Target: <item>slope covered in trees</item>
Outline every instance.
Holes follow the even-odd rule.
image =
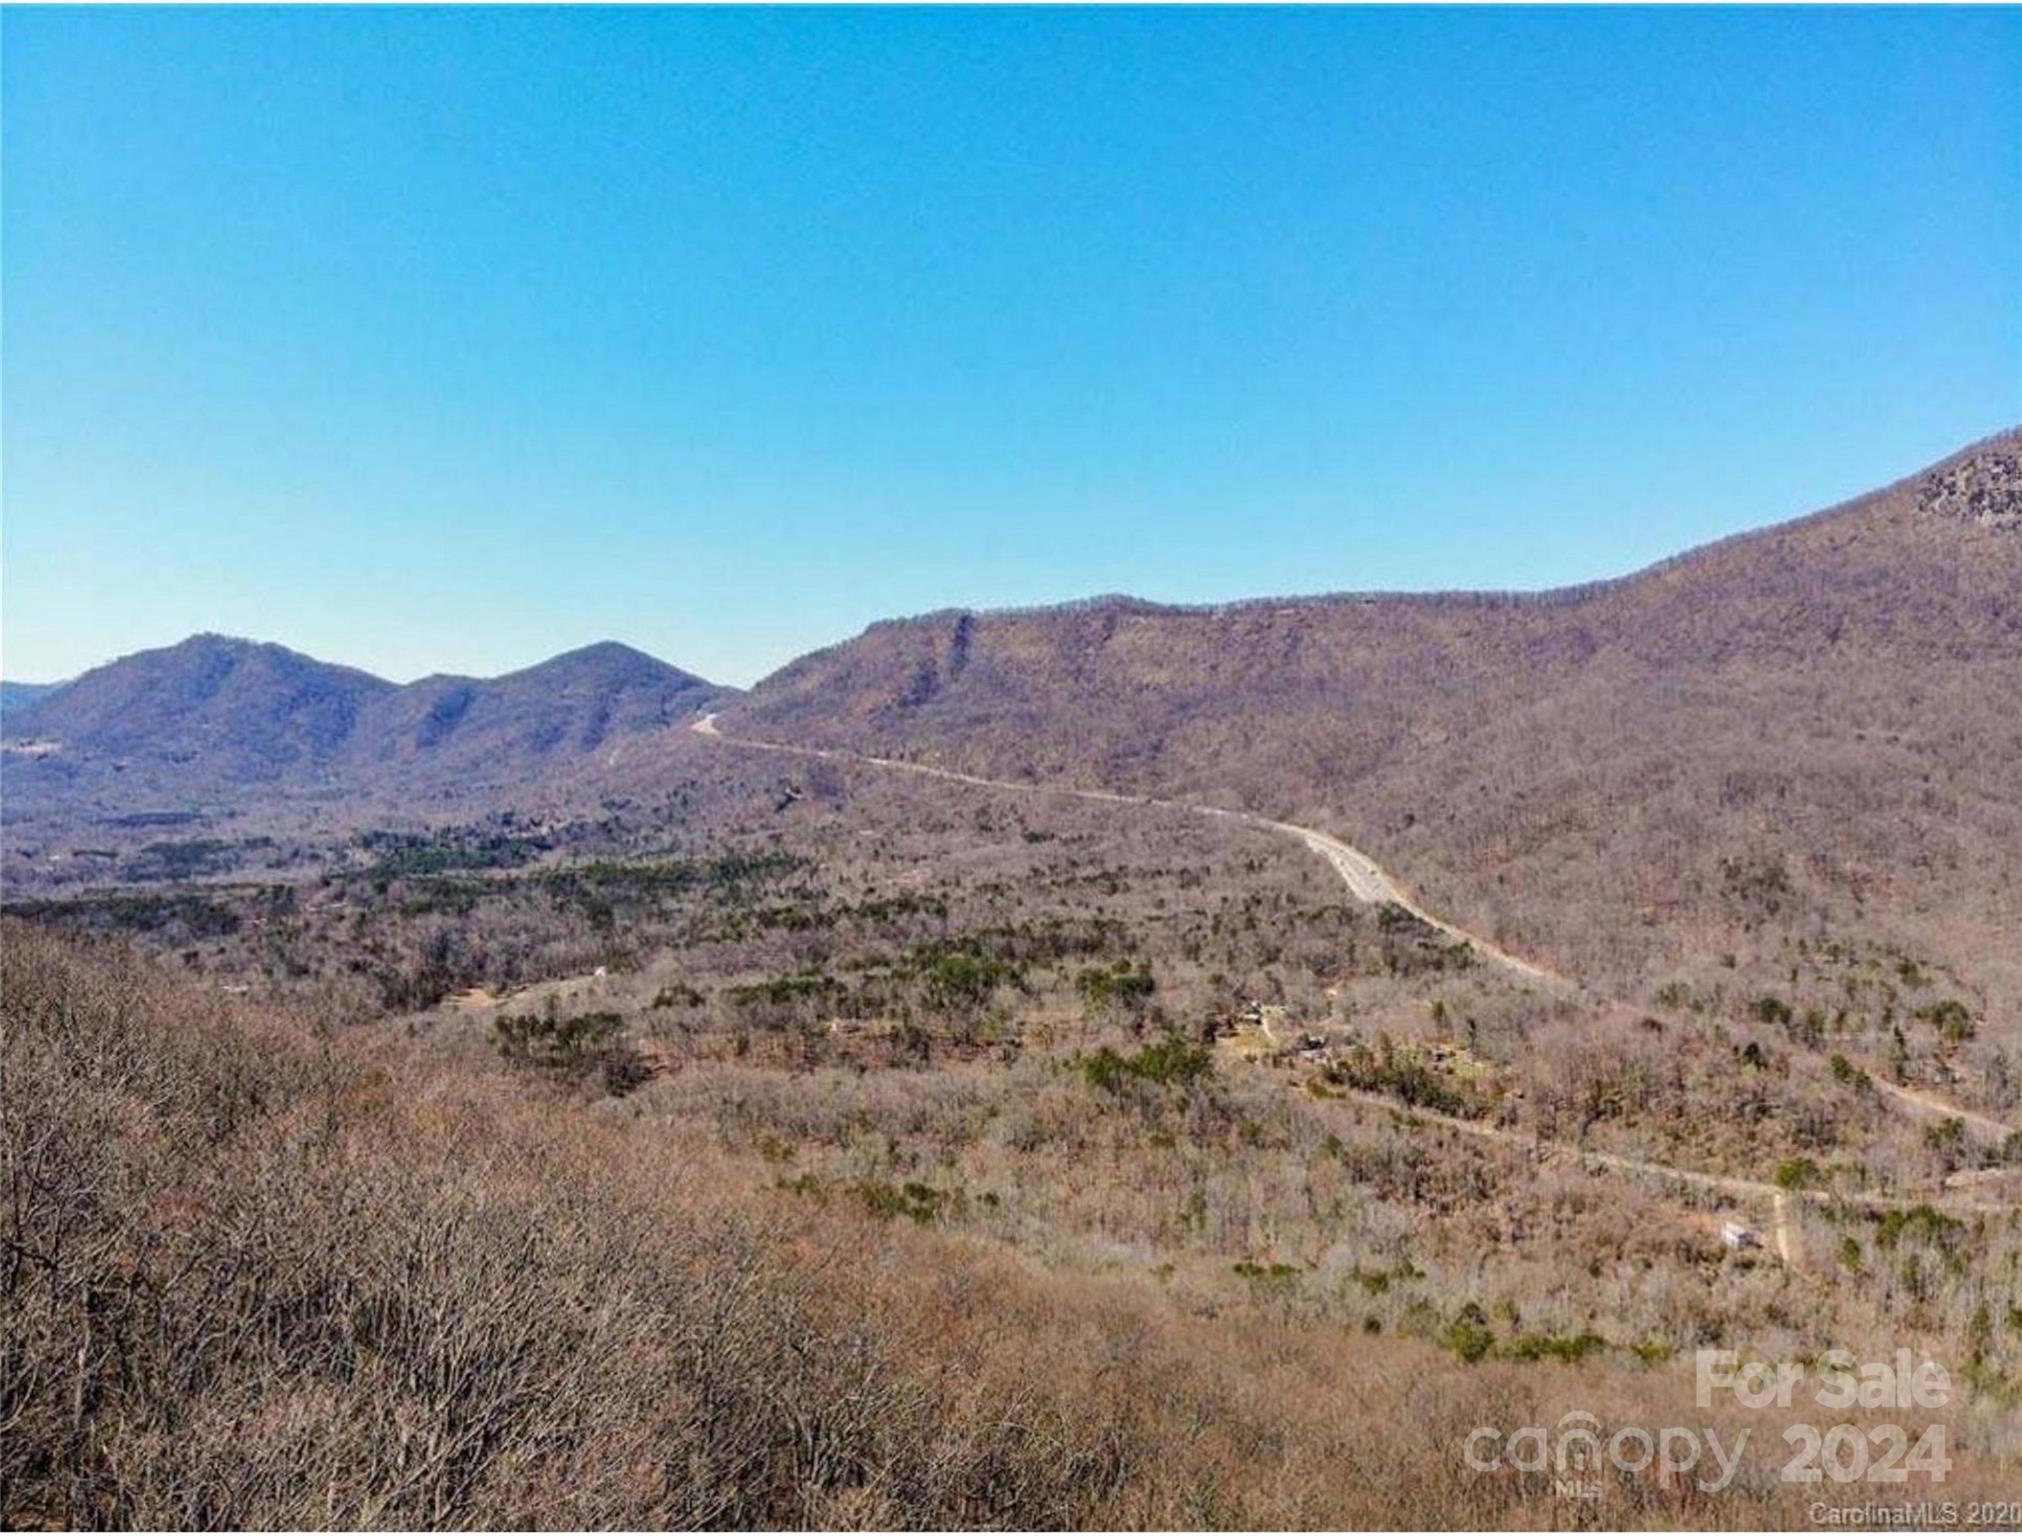
[[[805,1198],[765,1160],[735,1156],[707,1122],[679,1116],[590,1116],[546,1085],[387,1033],[329,1030],[178,982],[157,962],[11,925],[0,942],[6,1259],[0,1270],[9,1346],[0,1356],[0,1513],[10,1525],[205,1527],[1111,1526],[1289,1528],[1531,1524],[1551,1504],[1551,1473],[1479,1474],[1459,1454],[1474,1427],[1556,1423],[1576,1408],[1608,1424],[1711,1423],[1730,1445],[1746,1427],[1774,1445],[1775,1417],[1693,1408],[1690,1364],[1600,1365],[1576,1341],[1549,1357],[1489,1354],[1508,1321],[1475,1308],[1435,1339],[1364,1336],[1273,1305],[1279,1267],[1252,1266],[1255,1306],[1190,1314],[1155,1282],[1047,1274],[1011,1250],[912,1212]],[[1778,1480],[1774,1454],[1710,1497],[1683,1479],[1611,1479],[1606,1514],[1615,1526],[1798,1525],[1813,1491]],[[1947,1497],[1996,1497],[2008,1453],[1967,1433]]]
[[[2011,1012],[2022,984],[2022,437],[2011,433],[1850,505],[1693,552],[1621,581],[1540,595],[1347,596],[1181,610],[1117,598],[1053,609],[936,615],[886,623],[782,669],[724,715],[731,732],[906,757],[995,775],[1121,787],[1250,807],[1337,831],[1373,852],[1467,925],[1578,971],[1634,985],[1704,963],[1861,933],[1940,954]]]
[[[629,647],[607,642],[573,651],[520,671],[490,679],[437,675],[403,686],[269,644],[204,634],[170,647],[121,658],[7,714],[4,722],[10,817],[120,815],[205,807],[243,807],[266,797],[306,792],[359,799],[448,790],[463,796],[513,792],[620,749],[629,738],[664,730],[729,693]]]

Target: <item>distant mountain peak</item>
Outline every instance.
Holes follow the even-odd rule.
[[[638,649],[616,641],[602,640],[567,651],[493,681],[503,684],[509,680],[548,680],[589,679],[600,683],[621,682],[635,686],[663,686],[681,688],[710,686],[702,679]]]
[[[136,654],[186,655],[219,652],[240,655],[260,655],[291,658],[317,665],[337,667],[346,671],[356,672],[362,669],[344,667],[338,663],[325,663],[276,642],[265,641],[213,631],[201,631],[169,646],[158,648],[156,652],[141,652]]]
[[[726,691],[627,645],[607,639],[492,679],[436,675],[402,686],[267,642],[204,632],[172,645],[123,657],[27,703],[10,694],[4,723],[9,740],[61,743],[39,766],[48,782],[10,775],[10,791],[67,793],[54,777],[124,797],[140,792],[165,801],[191,797],[212,801],[242,785],[349,787],[372,791],[447,783],[463,790],[485,783],[527,782],[620,738],[665,729],[726,695]]]
[[[204,630],[171,645],[134,652],[81,676],[88,679],[112,667],[133,664],[151,668],[161,677],[186,678],[205,671],[214,676],[243,665],[266,665],[285,675],[319,679],[366,692],[393,690],[397,685],[359,668],[321,660],[278,643]]]
[[[579,660],[624,660],[649,662],[659,665],[668,665],[649,653],[619,641],[605,639],[592,642],[558,654],[549,661],[556,662]]]
[[[681,670],[644,651],[618,641],[606,639],[589,643],[557,654],[538,664],[539,667],[554,667],[566,665],[646,665],[671,671]]]

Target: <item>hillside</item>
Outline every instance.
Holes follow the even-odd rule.
[[[406,780],[454,779],[466,784],[509,784],[616,746],[627,736],[664,729],[717,699],[725,691],[629,647],[605,641],[490,680],[445,675],[426,678],[393,693],[365,719],[340,760],[340,769],[352,781],[374,783],[391,774]]]
[[[0,715],[11,714],[61,687],[62,683],[37,683],[0,681]]]
[[[1622,583],[1544,598],[1335,598],[1189,613],[1131,601],[899,622],[791,668],[749,700],[608,644],[494,680],[436,677],[402,687],[250,643],[205,639],[119,664],[38,705],[9,749],[0,945],[0,1070],[24,1112],[0,1117],[0,1155],[29,1173],[5,1217],[20,1344],[1,1364],[0,1517],[12,1525],[572,1527],[1795,1527],[1816,1519],[1818,1487],[1788,1480],[1790,1413],[1696,1400],[1702,1348],[1803,1363],[1852,1344],[1943,1364],[1956,1392],[1931,1411],[1861,1410],[1849,1432],[1947,1440],[1946,1501],[2006,1496],[2022,1452],[2022,1081],[2015,1017],[2015,453],[2001,445],[1854,506],[1698,553]],[[1568,1507],[1551,1469],[1463,1461],[1468,1435],[1598,1422],[1717,1427],[1733,1458],[1720,1484],[1620,1465]],[[1188,801],[1272,807],[1291,826],[1207,813]],[[1391,877],[1311,830],[1325,825],[1382,855]],[[21,783],[60,789],[23,834]],[[914,759],[810,754],[787,736]],[[1048,792],[1103,781],[1164,795]]]
[[[773,674],[724,717],[730,733],[892,754],[1008,777],[1100,784],[1248,806],[1336,830],[1377,855],[1445,909],[1510,944],[1625,983],[1653,981],[1726,954],[1779,963],[1784,945],[1854,935],[1910,946],[1956,969],[2015,1020],[2022,839],[2022,435],[2008,433],[1897,485],[1807,519],[1707,547],[1621,581],[1538,595],[1344,596],[1185,610],[1120,599],[1032,611],[942,614],[886,623]]]
[[[722,696],[725,691],[635,650],[607,641],[492,680],[438,675],[404,686],[268,644],[203,634],[176,645],[119,659],[6,716],[8,819],[36,813],[149,814],[225,804],[244,806],[267,796],[306,792],[360,800],[441,790],[468,795],[537,781],[620,745],[628,735],[660,730]]]
[[[1383,861],[1431,907],[1513,949],[1645,997],[1668,983],[1733,990],[1808,964],[1823,945],[1899,952],[1944,970],[2002,1037],[2022,1039],[2022,859],[2022,434],[2005,434],[1883,491],[1805,519],[1703,548],[1623,580],[1545,594],[1343,595],[1186,610],[1116,597],[1044,610],[932,615],[877,624],[853,641],[801,658],[742,697],[614,643],[589,647],[501,678],[431,677],[403,687],[274,647],[207,636],[112,663],[5,717],[8,830],[62,828],[305,806],[362,823],[387,810],[575,800],[586,784],[657,797],[696,767],[679,723],[718,709],[727,733],[893,755],[1015,779],[1122,788],[1257,810],[1343,836]]]
[[[1691,1358],[1483,1357],[1484,1328],[1342,1324],[1288,1304],[1278,1278],[1209,1310],[1163,1280],[1056,1272],[992,1235],[983,1199],[907,1219],[843,1186],[817,1200],[677,1097],[650,1114],[602,1113],[482,1051],[428,1050],[403,1031],[322,1030],[285,1007],[242,1007],[125,951],[9,926],[0,945],[0,1062],[20,1101],[0,1132],[13,1163],[36,1171],[0,1218],[13,1249],[39,1257],[10,1269],[9,1434],[0,1438],[0,1509],[13,1527],[780,1528],[1535,1528],[1553,1493],[1549,1472],[1472,1474],[1452,1450],[1476,1425],[1557,1424],[1576,1411],[1616,1424],[1710,1424],[1743,1472],[1729,1486],[1625,1475],[1609,1478],[1608,1525],[1802,1528],[1815,1489],[1777,1478],[1789,1413],[1694,1408]],[[1038,1122],[1060,1139],[1091,1123],[1141,1138],[1144,1113],[1190,1147],[1233,1090],[1201,1083],[1108,1100],[1053,1073],[1048,1092],[1075,1095],[1077,1112]],[[2014,1462],[2000,1409],[1961,1407],[1948,1499],[1990,1500],[2012,1491]],[[1336,1218],[1330,1235],[1358,1257],[1355,1307],[1395,1313],[1424,1277],[1367,1228]],[[1381,1168],[1374,1118],[1304,1156],[1362,1203]],[[1649,1220],[1647,1200],[1598,1199],[1560,1183],[1553,1211]],[[1126,1198],[1109,1151],[1082,1146],[1075,1181]],[[1314,1112],[1281,1090],[1242,1100],[1276,1124]],[[859,1107],[858,1077],[777,1080]],[[1726,1287],[1773,1292],[1776,1275],[1753,1265],[1725,1276]],[[1173,1198],[1168,1178],[1128,1188],[1133,1210]],[[1246,1144],[1215,1147],[1211,1167],[1257,1154]],[[773,1101],[744,1077],[745,1116]],[[853,1119],[808,1112],[804,1128]]]
[[[168,648],[138,653],[86,672],[60,694],[37,699],[5,721],[6,739],[59,742],[59,750],[38,761],[83,776],[101,764],[126,761],[143,771],[187,768],[219,787],[277,779],[322,767],[351,738],[368,703],[396,691],[394,685],[360,671],[327,664],[281,647],[205,633]]]

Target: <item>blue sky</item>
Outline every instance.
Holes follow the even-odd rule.
[[[1550,585],[1618,572],[1719,534],[1801,513],[1889,479],[2022,416],[2022,14],[1995,11],[297,10],[9,10],[0,20],[5,520],[0,535],[0,667],[39,680],[205,628],[258,636],[394,676],[506,669],[605,636],[740,684],[884,615],[1125,591],[1182,601],[1333,589]]]

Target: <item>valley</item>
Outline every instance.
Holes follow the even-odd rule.
[[[1535,598],[1331,598],[1199,612],[1131,603],[895,621],[738,691],[607,645],[499,679],[392,684],[271,647],[201,636],[8,706],[0,779],[13,1252],[25,1328],[17,1384],[83,1353],[90,1435],[26,1386],[9,1512],[192,1519],[186,1469],[79,1449],[195,1431],[200,1480],[241,1523],[349,1520],[795,1524],[1530,1524],[1555,1513],[1547,1478],[1477,1475],[1458,1456],[1473,1424],[1580,1410],[1626,1424],[1689,1411],[1696,1351],[1796,1362],[1884,1340],[1946,1363],[1955,1490],[2011,1487],[2022,1458],[2022,1011],[2017,927],[2022,554],[2003,512],[2011,436],[1857,503],[1594,590]],[[1630,1478],[1611,1489],[1610,1523],[1803,1523],[1804,1501],[1760,1449],[1722,1500]],[[493,1357],[462,1314],[561,1318],[569,1351],[528,1337]],[[346,1337],[371,1335],[396,1384],[350,1375]],[[262,1235],[240,1269],[217,1261],[226,1227]],[[423,1252],[437,1325],[404,1310]],[[296,1436],[348,1449],[305,1463]]]

